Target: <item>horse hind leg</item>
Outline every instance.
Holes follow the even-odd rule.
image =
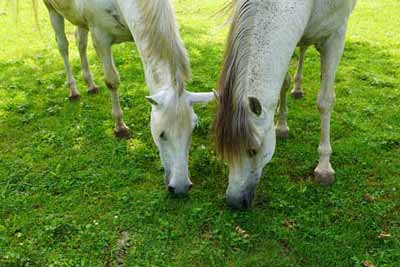
[[[120,84],[120,78],[113,59],[111,47],[112,43],[112,38],[100,30],[96,29],[89,29],[92,35],[93,43],[97,53],[101,60],[103,64],[106,85],[110,91],[112,103],[112,114],[115,120],[115,127],[114,132],[116,137],[119,138],[128,139],[130,136],[130,132],[123,119],[123,112],[120,104],[119,95],[118,89]]]
[[[329,185],[333,183],[335,179],[335,172],[330,163],[330,159],[332,152],[330,141],[330,126],[331,116],[334,106],[335,100],[334,83],[337,69],[344,50],[345,38],[347,26],[345,25],[337,32],[329,38],[325,43],[318,47],[321,55],[321,70],[322,74],[321,87],[318,97],[318,107],[321,118],[321,141],[319,147],[319,152],[320,156],[319,163],[314,172],[316,182],[317,182],[323,185]]]
[[[55,32],[58,46],[61,55],[64,61],[67,77],[67,82],[70,90],[69,97],[70,101],[79,100],[80,98],[80,94],[77,88],[76,84],[71,68],[69,58],[69,43],[67,38],[65,34],[64,18],[51,7],[52,6],[47,5],[52,26]]]
[[[306,52],[308,47],[304,46],[301,46],[300,49],[300,56],[299,60],[295,77],[295,81],[293,90],[291,92],[291,96],[295,99],[300,99],[304,97],[304,94],[302,86],[303,80],[303,69],[305,57]]]
[[[287,94],[290,87],[291,81],[290,76],[291,75],[287,74],[282,88],[281,90],[279,106],[279,117],[276,126],[276,134],[278,138],[287,138],[289,133],[289,129],[287,121],[288,108],[287,107]]]
[[[95,83],[89,65],[87,53],[88,37],[88,30],[84,28],[80,27],[77,27],[75,33],[78,48],[81,61],[81,62],[83,77],[88,87],[88,93],[91,94],[95,94],[99,93],[99,89],[97,85]]]

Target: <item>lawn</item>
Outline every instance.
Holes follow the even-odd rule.
[[[1,0],[0,10],[0,266],[80,266],[84,267],[115,266],[280,266],[330,267],[359,266],[400,266],[400,6],[397,0],[364,0],[359,2],[350,22],[345,54],[337,76],[337,102],[332,124],[333,165],[337,172],[337,182],[327,189],[312,183],[313,168],[317,165],[320,121],[316,105],[317,90],[319,86],[319,57],[314,48],[307,52],[304,81],[305,100],[289,100],[289,139],[278,141],[275,159],[265,168],[252,210],[245,212],[232,211],[226,207],[227,168],[218,159],[210,142],[210,129],[216,105],[195,107],[201,121],[194,133],[190,164],[190,169],[194,186],[189,198],[179,199],[169,197],[163,182],[163,170],[149,130],[150,105],[143,99],[148,94],[139,57],[133,44],[124,44],[114,47],[116,62],[122,78],[121,92],[126,121],[134,136],[126,142],[113,138],[110,96],[103,84],[101,66],[91,46],[89,55],[96,82],[101,85],[101,94],[96,96],[82,95],[81,102],[69,103],[63,66],[44,6],[40,7],[40,34],[35,27],[29,1],[22,5],[17,22],[11,5]],[[219,72],[227,29],[221,26],[224,19],[214,15],[224,3],[220,0],[174,0],[183,38],[190,54],[194,76],[188,88],[194,91],[208,91],[215,87]],[[72,64],[81,92],[86,90],[80,74],[80,65],[73,38],[73,28],[68,26]],[[292,69],[293,74],[297,56],[295,54]]]

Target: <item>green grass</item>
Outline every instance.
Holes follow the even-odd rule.
[[[11,9],[1,2],[0,13],[0,266],[118,266],[118,258],[122,258],[127,266],[346,266],[361,266],[365,259],[377,266],[400,266],[400,25],[398,0],[364,0],[359,2],[350,24],[346,50],[337,78],[337,103],[332,125],[333,164],[337,172],[337,183],[329,188],[322,188],[310,181],[318,159],[319,117],[315,103],[319,81],[319,58],[316,50],[309,50],[306,61],[304,85],[307,97],[299,101],[290,100],[290,137],[284,141],[279,141],[274,159],[266,168],[258,188],[254,208],[247,212],[233,212],[226,207],[224,194],[227,184],[227,169],[216,157],[208,137],[216,105],[197,107],[200,123],[194,134],[190,165],[194,187],[188,199],[175,199],[168,196],[163,183],[163,170],[149,131],[149,105],[143,100],[147,93],[140,61],[133,44],[123,44],[114,48],[116,60],[122,79],[121,94],[127,123],[134,132],[130,141],[116,141],[112,134],[111,106],[108,93],[103,85],[100,96],[83,96],[81,103],[70,103],[64,77],[64,69],[45,10],[41,7],[41,35],[36,32],[30,7],[23,6],[17,27]],[[227,29],[219,26],[223,19],[211,17],[222,5],[222,0],[175,0],[184,40],[190,53],[194,76],[188,87],[195,91],[208,91],[216,85]],[[86,90],[81,77],[77,50],[71,45],[72,65],[82,93]],[[90,47],[92,69],[99,85],[103,79],[99,62]],[[129,245],[122,250],[118,242],[123,232],[129,232]],[[366,193],[375,197],[373,203],[363,200]],[[391,233],[391,237],[379,238],[381,232]],[[73,28],[69,26],[68,31],[72,43]]]

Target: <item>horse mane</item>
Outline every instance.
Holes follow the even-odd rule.
[[[171,72],[171,76],[180,94],[184,91],[185,82],[190,79],[191,75],[190,65],[187,52],[179,33],[175,15],[171,0],[139,0],[141,8],[142,6],[144,21],[144,29],[141,34],[141,38],[147,41],[148,45],[146,48],[147,52],[153,56],[157,56],[157,60],[165,61],[169,64]]]
[[[232,21],[223,62],[223,66],[218,84],[219,102],[216,116],[213,128],[215,145],[218,154],[225,160],[232,162],[240,160],[240,155],[250,150],[259,149],[259,143],[256,129],[250,119],[250,110],[246,90],[248,86],[249,82],[246,74],[249,72],[249,66],[251,46],[251,39],[253,35],[254,18],[256,7],[252,0],[234,0],[228,5],[232,12]]]

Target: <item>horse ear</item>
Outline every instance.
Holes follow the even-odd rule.
[[[253,113],[258,116],[261,116],[262,112],[262,106],[260,102],[256,97],[250,96],[249,98],[248,96],[249,104],[250,108]]]
[[[199,93],[197,93],[187,92],[187,96],[186,94],[187,99],[191,105],[199,103],[206,103],[210,102],[216,98],[216,96],[215,92]]]
[[[146,96],[146,98],[150,103],[150,104],[154,106],[158,106],[162,105],[164,98],[165,94],[164,96],[164,90],[156,94],[151,96]]]
[[[219,100],[219,96],[218,92],[214,89],[212,91],[216,100],[218,101]]]

